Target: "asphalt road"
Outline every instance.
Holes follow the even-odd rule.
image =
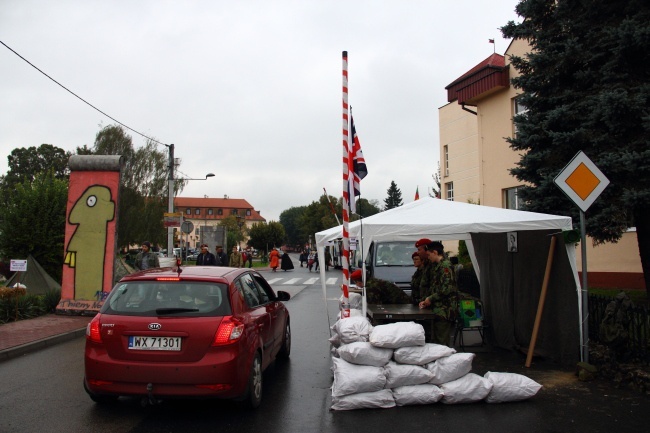
[[[511,371],[526,374],[545,386],[533,399],[523,402],[491,405],[482,402],[462,405],[445,405],[441,404],[338,412],[330,411],[331,364],[329,346],[328,316],[333,319],[337,312],[338,283],[328,286],[325,302],[320,284],[286,284],[290,275],[303,281],[317,276],[299,267],[292,272],[266,273],[268,279],[283,278],[272,285],[277,290],[288,290],[293,298],[287,303],[292,319],[293,343],[291,358],[288,362],[276,362],[266,371],[262,406],[257,411],[248,411],[229,401],[166,401],[157,406],[142,407],[139,399],[121,399],[117,404],[104,406],[93,404],[82,388],[84,338],[81,338],[0,363],[0,432],[185,432],[391,432],[449,431],[460,432],[608,432],[647,431],[650,401],[636,392],[615,389],[605,382],[578,382],[572,372],[541,364],[525,371],[520,355],[502,351],[478,352],[473,371],[481,375],[488,371]]]

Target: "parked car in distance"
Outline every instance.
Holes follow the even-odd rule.
[[[283,301],[289,301],[290,295],[283,291],[275,292],[260,274],[250,269],[242,268],[190,266],[180,268],[146,270],[127,275],[115,285],[99,312],[88,325],[86,334],[84,388],[92,400],[98,403],[114,402],[121,396],[141,397],[144,403],[153,403],[165,398],[213,398],[236,399],[253,408],[258,407],[262,400],[263,372],[274,359],[289,357],[291,349],[290,315]]]
[[[189,261],[196,261],[198,257],[198,253],[192,253],[188,255],[186,260]]]

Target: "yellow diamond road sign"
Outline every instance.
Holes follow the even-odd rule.
[[[581,150],[573,159],[557,176],[554,181],[559,188],[584,212],[588,209],[608,185],[609,181],[605,176]]]

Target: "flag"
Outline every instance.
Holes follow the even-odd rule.
[[[489,39],[489,43],[494,44],[495,42],[495,40],[493,39]]]
[[[414,201],[420,200],[419,199],[419,187],[416,187],[416,191]]]
[[[353,176],[354,196],[360,196],[360,182],[368,173],[365,161],[354,124],[353,118],[351,115],[352,146]]]

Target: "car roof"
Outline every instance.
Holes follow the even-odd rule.
[[[243,273],[248,271],[242,268],[236,268],[212,266],[181,266],[181,274],[178,273],[176,267],[172,267],[156,268],[137,272],[125,276],[119,281],[133,281],[154,280],[160,278],[176,278],[196,280],[231,282]]]

